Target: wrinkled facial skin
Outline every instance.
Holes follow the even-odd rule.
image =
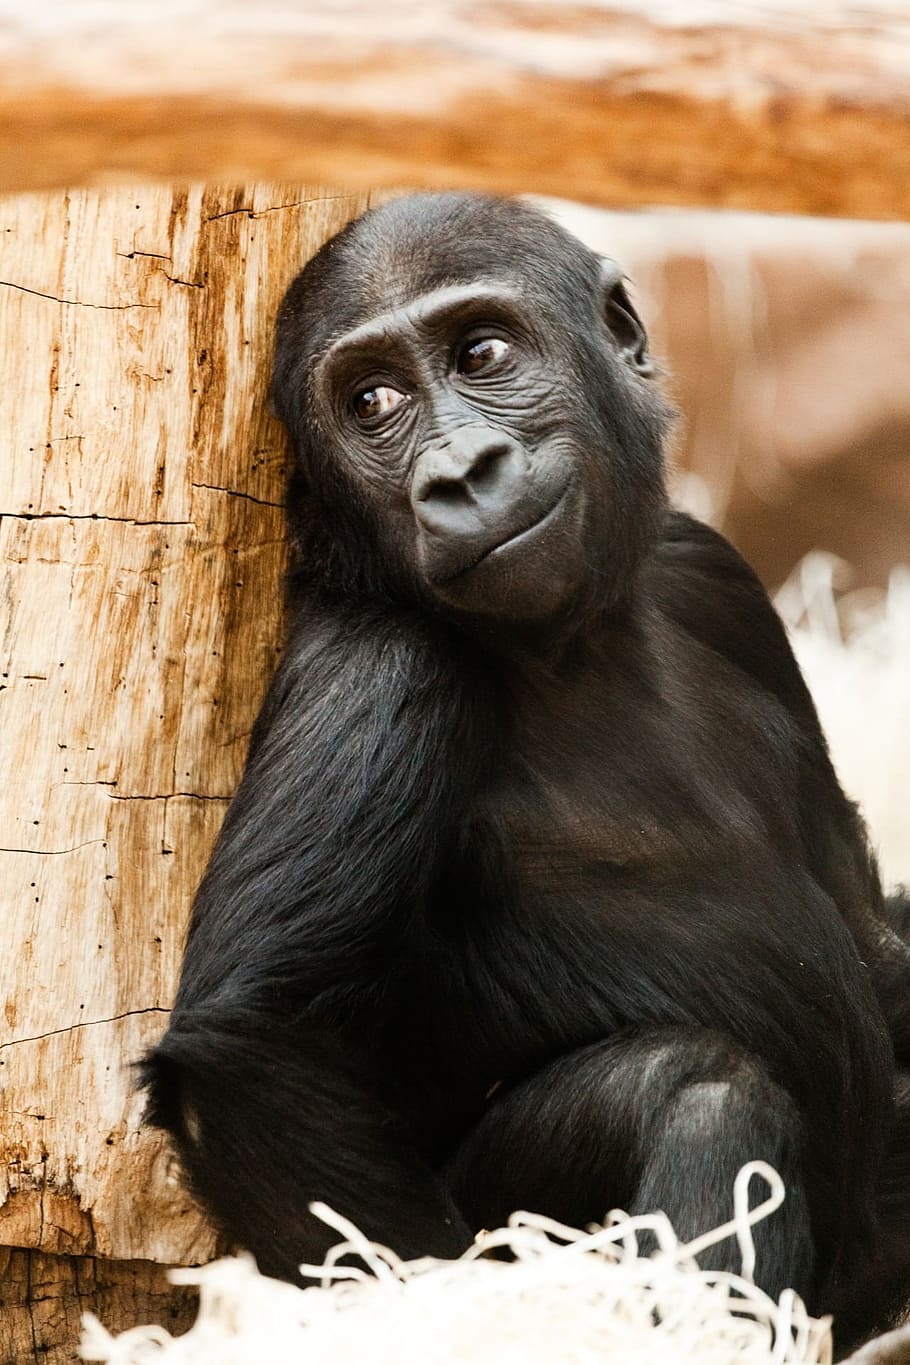
[[[573,417],[579,398],[544,328],[530,319],[515,288],[491,285],[441,288],[356,329],[334,344],[315,374],[319,411],[363,480],[371,484],[398,522],[398,535],[410,546],[430,594],[457,610],[527,619],[556,609],[572,591],[582,566],[573,548],[581,542],[586,500],[574,471],[574,440],[581,434]]]
[[[331,244],[291,287],[280,324],[274,400],[291,431],[308,486],[328,509],[346,501],[359,508],[390,583],[411,584],[419,599],[451,615],[520,624],[552,621],[577,606],[581,594],[617,597],[637,558],[632,539],[645,537],[662,496],[661,440],[665,413],[651,385],[645,335],[613,262],[603,262],[527,206],[469,196],[416,196],[369,215]],[[322,298],[326,311],[348,309],[352,322],[311,343],[298,340]],[[337,475],[334,495],[320,490],[320,469]],[[370,219],[370,247],[349,239]],[[508,236],[510,214],[525,244]],[[392,218],[387,238],[379,231],[385,214]],[[440,269],[418,268],[420,253]],[[467,278],[474,255],[477,278]]]

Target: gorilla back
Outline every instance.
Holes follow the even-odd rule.
[[[905,1185],[899,1163],[894,1050],[876,982],[901,1000],[908,952],[889,924],[858,814],[839,789],[813,708],[777,618],[756,578],[722,537],[666,505],[662,449],[669,416],[654,384],[645,333],[614,263],[600,260],[541,214],[514,201],[448,193],[405,198],[365,215],[327,244],[290,286],[278,320],[273,397],[294,446],[287,514],[296,557],[288,589],[288,645],[255,728],[246,769],[196,899],[176,1005],[165,1037],[146,1061],[150,1121],[170,1129],[192,1187],[232,1239],[253,1250],[264,1271],[292,1278],[332,1240],[307,1207],[320,1198],[405,1255],[459,1253],[475,1231],[525,1206],[579,1225],[614,1207],[666,1210],[685,1239],[729,1217],[733,1178],[743,1161],[763,1157],[781,1170],[790,1192],[784,1210],[758,1230],[757,1280],[772,1294],[793,1285],[814,1308],[841,1311],[851,1333],[890,1320],[906,1281]],[[710,1264],[739,1268],[735,1243],[705,1254]]]

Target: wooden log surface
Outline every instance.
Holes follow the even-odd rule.
[[[174,181],[276,179],[372,186],[460,184],[556,194],[602,204],[704,205],[873,218],[910,218],[910,12],[903,0],[858,0],[837,8],[822,0],[538,0],[404,0],[377,6],[370,0],[264,0],[156,0],[0,0],[0,188],[21,189],[130,180],[138,176]]]
[[[250,727],[279,649],[285,437],[265,404],[273,319],[283,287],[323,240],[367,205],[369,197],[260,185],[253,189],[94,191],[0,199],[0,349],[6,361],[0,409],[0,917],[0,1248],[26,1248],[45,1258],[68,1256],[170,1262],[203,1260],[213,1252],[213,1234],[180,1188],[162,1141],[141,1127],[129,1064],[162,1032],[172,997],[190,899],[241,768]],[[0,1267],[0,1315],[17,1307]]]
[[[76,1360],[83,1311],[93,1311],[112,1331],[124,1331],[142,1322],[158,1322],[174,1335],[187,1328],[195,1317],[197,1295],[190,1289],[170,1285],[165,1269],[149,1261],[124,1262],[81,1256],[55,1256],[40,1252],[0,1248],[0,1363],[6,1365],[69,1365]]]

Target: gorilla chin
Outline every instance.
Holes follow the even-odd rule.
[[[432,548],[422,541],[418,557],[432,596],[455,613],[514,623],[544,623],[567,610],[581,585],[581,565],[578,552],[582,528],[583,494],[571,482],[558,496],[555,502],[535,521],[498,542],[456,572],[443,576],[434,573]]]

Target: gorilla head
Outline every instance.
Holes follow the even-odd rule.
[[[290,514],[307,560],[324,584],[416,601],[461,616],[537,625],[583,613],[587,599],[612,606],[621,602],[663,502],[662,441],[668,414],[652,384],[646,336],[614,264],[597,257],[540,212],[515,201],[455,193],[408,196],[367,214],[327,243],[291,285],[280,313],[272,400],[291,434],[297,459]]]

